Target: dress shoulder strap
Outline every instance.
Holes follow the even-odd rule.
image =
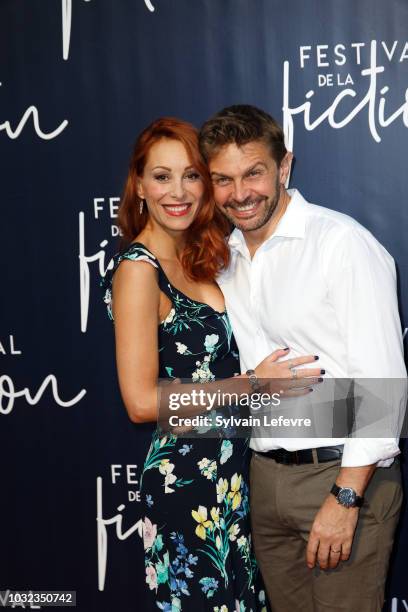
[[[114,264],[113,273],[123,259],[128,259],[134,261],[145,261],[149,263],[159,270],[160,264],[156,258],[143,244],[139,243],[131,243],[125,250],[117,254],[115,263]]]
[[[132,243],[126,253],[126,258],[147,261],[158,269],[158,282],[160,290],[173,302],[175,292],[178,292],[170,282],[159,261],[143,243]]]
[[[100,282],[100,286],[103,292],[103,299],[106,305],[109,318],[113,321],[112,308],[112,281],[114,274],[122,261],[126,259],[133,261],[143,261],[149,263],[158,270],[158,283],[161,290],[169,297],[170,285],[168,280],[158,260],[149,250],[144,244],[135,242],[130,244],[121,252],[115,254],[112,259],[114,265],[109,267],[104,276]]]

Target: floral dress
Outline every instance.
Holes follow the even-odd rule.
[[[144,516],[142,530],[145,560],[145,600],[142,605],[143,611],[160,610],[167,612],[267,612],[264,590],[259,587],[259,577],[251,543],[249,516],[248,478],[249,452],[247,439],[216,437],[181,438],[173,434],[161,435],[156,427],[144,464],[141,477],[141,494]],[[123,259],[149,262],[157,269],[159,289],[173,302],[170,314],[158,326],[159,378],[180,378],[201,383],[232,376],[239,372],[238,352],[227,313],[215,311],[212,307],[189,298],[171,284],[154,255],[142,243],[131,243],[122,254],[114,255],[114,266],[101,282],[109,317],[113,321],[111,303],[113,274]]]

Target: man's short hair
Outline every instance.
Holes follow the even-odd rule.
[[[252,105],[234,105],[225,108],[206,121],[202,127],[199,136],[200,147],[202,154],[207,162],[218,153],[219,149],[228,144],[235,144],[239,146],[255,141],[263,141],[269,148],[272,156],[279,167],[287,151],[284,141],[284,134],[282,128],[274,118],[264,111]]]

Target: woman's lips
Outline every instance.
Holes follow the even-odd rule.
[[[179,217],[188,214],[191,208],[192,204],[190,203],[182,203],[184,204],[170,205],[163,205],[163,207],[166,213],[170,216],[175,216]]]

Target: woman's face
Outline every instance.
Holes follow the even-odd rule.
[[[176,140],[164,138],[152,146],[148,154],[143,174],[138,180],[138,194],[140,198],[145,199],[151,220],[168,230],[179,231],[187,229],[193,221],[202,202],[204,191],[204,185],[201,177],[196,169],[191,165],[191,161],[183,144]]]

